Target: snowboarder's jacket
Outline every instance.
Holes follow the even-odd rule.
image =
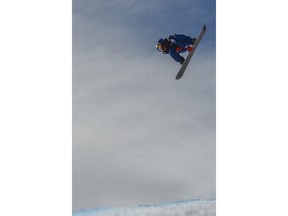
[[[180,34],[176,34],[174,35],[164,39],[161,39],[157,42],[166,45],[167,49],[167,50],[162,52],[165,54],[167,54],[169,53],[172,58],[176,61],[182,63],[183,63],[185,59],[178,53],[183,53],[187,51],[187,50],[190,51],[193,49],[188,45],[192,46],[194,43],[196,39],[197,38],[193,38],[193,40],[191,37]]]

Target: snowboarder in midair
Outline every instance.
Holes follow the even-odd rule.
[[[192,53],[193,47],[194,42],[195,44],[196,38],[192,38],[188,36],[181,34],[176,34],[174,35],[170,35],[168,38],[160,39],[159,40],[156,46],[156,47],[158,51],[164,53],[162,54],[167,54],[169,53],[171,57],[182,65],[184,63],[185,59],[184,57],[179,54],[179,53],[183,53],[187,51]]]

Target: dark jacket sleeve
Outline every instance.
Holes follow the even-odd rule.
[[[174,46],[170,48],[169,51],[170,56],[177,62],[180,62],[185,60],[184,57],[183,57],[178,53],[176,51],[176,46],[175,48]]]

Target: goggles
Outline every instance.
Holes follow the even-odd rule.
[[[156,48],[159,52],[163,52],[167,51],[167,47],[166,47],[160,43],[159,42],[156,46]]]

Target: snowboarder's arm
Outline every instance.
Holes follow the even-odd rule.
[[[169,53],[172,58],[177,62],[183,62],[185,60],[184,57],[183,57],[178,53],[176,52],[176,48],[172,47],[174,48],[170,48]]]

